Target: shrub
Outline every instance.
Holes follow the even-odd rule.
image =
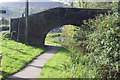
[[[63,39],[63,46],[64,46],[70,50],[71,50],[71,55],[70,53],[71,60],[72,61],[67,64],[71,63],[70,64],[73,65],[71,66],[76,65],[73,69],[73,67],[71,67],[76,74],[73,74],[73,76],[79,76],[76,71],[80,69],[78,69],[79,67],[77,66],[81,64],[81,59],[80,61],[81,55],[81,54],[85,53],[84,54],[83,58],[84,57],[88,55],[91,58],[89,58],[91,65],[94,65],[95,68],[94,68],[96,72],[98,69],[98,73],[100,70],[100,74],[102,74],[98,76],[102,78],[105,77],[113,78],[118,77],[120,70],[120,64],[119,60],[120,52],[120,19],[119,14],[117,10],[117,6],[116,8],[114,7],[112,11],[113,13],[114,14],[103,15],[101,14],[94,19],[89,19],[88,21],[84,21],[84,25],[80,26],[80,28],[79,28],[75,26],[69,27],[66,29],[64,30],[67,31],[63,33],[65,37]],[[86,67],[87,65],[83,66]],[[67,65],[69,66],[71,65]],[[80,72],[79,70],[78,72]]]
[[[94,59],[97,64],[98,65],[104,67],[102,66],[107,66],[104,68],[108,68],[111,72],[113,71],[117,71],[118,73],[119,69],[118,62],[120,54],[119,55],[120,51],[120,28],[119,24],[120,22],[120,18],[118,17],[118,13],[116,12],[111,15],[104,15],[106,16],[100,15],[99,17],[95,17],[98,19],[94,20],[90,20],[88,24],[91,24],[92,29],[94,29],[94,31],[90,32],[92,33],[87,36],[89,37],[88,40],[89,42],[86,48],[88,49],[89,53],[93,54],[92,58],[94,58]],[[111,75],[107,75],[110,77],[111,77]],[[114,75],[116,75],[115,73]],[[96,55],[98,56],[95,56]]]

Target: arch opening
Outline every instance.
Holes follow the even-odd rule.
[[[76,26],[77,25],[62,25],[64,26],[54,28],[49,31],[46,35],[44,41],[44,45],[51,45],[58,46],[62,46],[62,44],[60,44],[64,41],[62,40],[68,35],[65,34],[66,30],[67,29],[72,30],[75,28],[72,28]],[[77,27],[78,27],[79,26],[77,26]]]
[[[62,31],[62,27],[58,27],[51,29],[47,34],[45,38],[44,45],[50,45],[61,46],[61,39]]]

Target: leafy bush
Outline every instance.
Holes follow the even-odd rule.
[[[68,57],[71,57],[69,59],[65,61],[64,66],[64,71],[65,69],[66,73],[69,73],[71,79],[72,78],[99,78],[99,75],[97,69],[94,64],[93,65],[91,59],[90,61],[90,56],[89,55],[85,55],[80,53],[73,53],[69,52]]]
[[[71,52],[65,49],[61,48],[56,55],[47,62],[44,67],[41,73],[41,77],[39,78],[95,78],[99,75],[98,74],[95,67],[91,63],[89,60],[90,57],[89,56],[85,56],[81,54],[82,55],[78,56],[79,57],[79,61],[80,61],[77,65],[76,62],[75,57],[73,61],[73,59],[71,59],[70,55],[72,54]]]
[[[66,48],[70,50],[71,51],[75,51],[79,52],[84,53],[86,52],[85,48],[86,44],[85,46],[86,41],[85,43],[87,33],[88,33],[86,29],[85,30],[77,26],[70,25],[66,25],[65,29],[63,30],[62,37],[61,45]]]
[[[73,36],[74,36],[74,31],[73,31],[75,28],[74,26],[69,25],[69,27],[65,26],[65,29],[62,31],[62,42],[61,43],[62,46],[64,46],[64,47],[72,47],[73,45],[72,44],[74,44],[75,41],[74,41]],[[71,45],[72,45],[72,46]]]
[[[63,33],[65,37],[63,38],[63,42],[62,42],[64,47],[68,48],[71,52],[70,56],[71,58],[71,62],[68,62],[68,64],[71,63],[71,65],[77,65],[73,68],[74,67],[71,67],[73,70],[75,74],[72,75],[78,77],[79,75],[76,71],[78,70],[80,70],[76,67],[81,63],[80,56],[81,58],[81,53],[83,54],[84,52],[84,56],[82,56],[82,58],[86,56],[91,57],[89,58],[90,62],[88,62],[88,64],[90,63],[96,68],[94,68],[97,73],[99,73],[99,70],[101,75],[95,77],[102,77],[100,78],[106,77],[113,78],[118,77],[120,70],[120,64],[119,60],[120,52],[120,19],[119,15],[120,15],[117,10],[117,7],[113,7],[113,14],[103,15],[101,14],[94,19],[89,19],[88,21],[84,21],[84,25],[80,26],[80,28],[75,26],[69,27],[67,27]],[[84,67],[87,66],[86,64]],[[70,66],[69,64],[68,68]],[[77,70],[75,71],[75,68]],[[95,76],[94,73],[93,75]],[[79,72],[81,71],[77,71]]]
[[[66,25],[64,31],[63,29],[62,39],[63,41],[61,43],[62,46],[66,48],[70,51],[68,55],[68,57],[71,57],[65,62],[64,67],[64,68],[67,74],[68,72],[71,78],[94,78],[98,77],[96,78],[100,77],[98,75],[97,69],[94,65],[90,59],[89,55],[85,55],[81,53],[85,53],[85,46],[84,44],[86,43],[84,43],[86,39],[85,35],[88,35],[86,34],[87,32],[85,30],[80,28],[76,26],[70,25]]]
[[[90,8],[95,9],[111,9],[114,3],[110,2],[85,2],[81,1],[77,0],[79,1],[73,2],[73,7],[78,8],[89,8],[92,9]]]
[[[119,65],[118,67],[119,60],[118,62],[119,58],[120,54],[119,55],[120,51],[120,27],[119,22],[120,24],[120,18],[118,17],[118,13],[116,12],[111,15],[104,15],[106,16],[101,15],[98,17],[96,17],[96,20],[90,20],[88,23],[94,31],[90,32],[92,33],[88,35],[88,40],[89,42],[86,48],[88,49],[89,53],[93,54],[92,59],[93,57],[95,61],[98,65],[103,67],[104,66],[109,69],[110,72],[115,71],[119,72]],[[111,77],[111,76],[112,75],[108,76]],[[114,75],[116,75],[115,73]],[[98,56],[95,56],[96,55]]]
[[[41,74],[44,75],[41,77],[48,78],[60,78],[58,77],[67,78],[112,78],[119,77],[120,69],[120,62],[119,58],[120,54],[120,21],[119,14],[116,7],[113,7],[113,11],[112,9],[113,14],[103,15],[102,14],[98,16],[97,15],[95,19],[89,19],[88,21],[84,21],[84,24],[79,27],[71,25],[67,25],[63,31],[61,37],[62,35],[62,43],[61,41],[62,46],[68,49],[70,51],[68,52],[63,52],[67,55],[61,57],[58,51],[57,58],[56,57],[56,56],[51,59],[50,62],[48,62],[43,72],[46,72]],[[64,63],[61,65],[60,61]],[[55,69],[55,68],[60,68],[56,70]],[[49,65],[53,67],[48,67]],[[61,67],[61,68],[58,66],[59,64]],[[51,64],[56,63],[53,65]],[[65,59],[60,59],[63,58]],[[68,26],[70,27],[67,27]],[[50,69],[51,68],[53,69]],[[61,75],[58,75],[59,74]]]

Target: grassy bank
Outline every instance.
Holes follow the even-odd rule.
[[[63,49],[60,49],[56,55],[46,63],[41,73],[41,77],[39,78],[98,78],[99,76],[98,72],[95,66],[95,65],[90,62],[90,57],[85,55],[80,55],[82,56],[75,55],[79,57],[79,59],[80,63],[74,62],[76,60],[73,60],[75,58],[74,55],[72,60],[71,57],[70,56],[72,55],[71,52],[66,49],[62,48]],[[75,63],[77,64],[72,64]]]
[[[55,37],[60,37],[61,33],[48,33],[45,40],[45,44],[50,44],[58,46],[61,46],[60,41],[56,40]]]
[[[45,49],[37,47],[34,47],[20,43],[15,41],[11,39],[10,39],[8,35],[3,35],[2,38],[3,36],[2,45],[2,56],[3,54],[2,63],[2,70],[3,74],[2,72],[3,77],[5,77],[15,72],[17,72],[33,59],[37,56],[41,54],[41,53],[45,51]]]
[[[60,49],[58,53],[51,59],[46,63],[41,73],[41,77],[39,78],[67,78],[69,76],[63,68],[65,68],[63,66],[65,61],[69,59],[70,58],[66,55],[70,52],[68,50],[64,49]]]
[[[0,27],[10,27],[10,25],[0,25]]]

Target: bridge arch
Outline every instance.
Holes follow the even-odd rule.
[[[56,27],[60,27],[64,25],[72,25],[81,26],[79,25],[83,24],[83,20],[87,20],[88,19],[93,18],[97,15],[99,14],[103,14],[107,12],[109,10],[101,9],[88,9],[72,8],[62,8],[58,7],[60,8],[55,8],[51,9],[38,13],[31,15],[28,16],[28,36],[27,34],[28,38],[28,44],[35,46],[44,46],[44,44],[46,36],[50,30],[56,28]],[[25,39],[25,17],[20,17],[22,18],[11,19],[11,35],[14,31],[15,32],[12,36],[12,38],[17,39],[22,42],[24,43]]]

